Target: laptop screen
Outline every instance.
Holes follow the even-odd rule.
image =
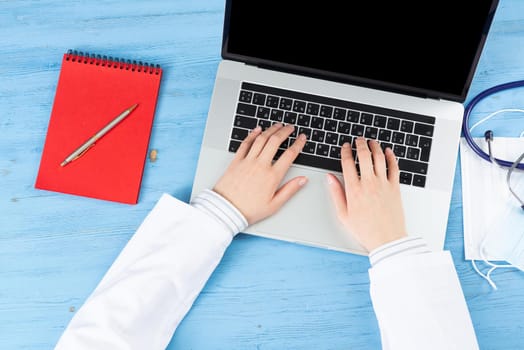
[[[224,58],[238,60],[253,64],[345,82],[358,83],[362,85],[461,101],[465,99],[498,0],[382,1],[295,1],[284,2],[273,0],[257,1],[227,0],[222,54]]]

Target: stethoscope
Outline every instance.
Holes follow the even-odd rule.
[[[524,80],[521,80],[498,85],[483,91],[473,98],[466,106],[463,119],[462,133],[467,143],[475,153],[483,159],[504,168],[508,168],[506,179],[509,189],[512,194],[520,203],[522,209],[524,210],[524,202],[516,193],[511,186],[510,178],[513,172],[516,169],[524,170],[524,163],[521,163],[524,157],[524,153],[519,156],[515,161],[504,160],[495,158],[492,151],[493,133],[491,130],[487,130],[484,135],[488,148],[488,153],[487,153],[477,145],[472,136],[469,127],[469,118],[474,107],[483,99],[491,95],[502,91],[520,87],[524,87]]]

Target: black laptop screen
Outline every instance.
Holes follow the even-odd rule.
[[[223,57],[288,70],[373,86],[397,89],[459,100],[464,99],[473,75],[497,0],[385,1],[282,1],[270,0],[262,1],[228,0],[226,8],[226,21],[224,31]]]

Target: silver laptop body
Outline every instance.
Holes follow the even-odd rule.
[[[485,1],[483,13],[479,8],[478,21],[483,21],[484,29],[475,45],[474,53],[470,61],[468,75],[460,97],[447,99],[404,93],[395,88],[378,89],[367,81],[355,79],[355,83],[334,79],[319,78],[317,74],[309,74],[290,69],[286,72],[281,66],[274,69],[267,64],[255,64],[226,53],[231,29],[230,24],[239,13],[238,0],[227,0],[223,58],[219,64],[191,197],[208,188],[212,188],[235,154],[228,151],[242,83],[246,82],[384,108],[435,117],[435,121],[425,186],[401,185],[401,190],[408,234],[425,238],[431,248],[438,250],[443,248],[444,243],[463,113],[463,102],[483,45],[497,1]],[[245,233],[318,247],[366,255],[365,250],[343,229],[337,220],[329,195],[325,175],[327,171],[337,174],[341,180],[341,173],[297,164],[292,166],[284,181],[299,175],[308,176],[309,182],[277,214],[263,221],[248,227]]]

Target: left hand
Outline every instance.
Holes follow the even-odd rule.
[[[244,216],[250,225],[275,213],[307,182],[307,178],[303,176],[295,177],[280,187],[282,180],[293,162],[300,153],[306,142],[306,136],[301,134],[291,146],[273,164],[273,159],[279,147],[294,130],[294,126],[277,123],[261,133],[260,127],[255,128],[240,145],[233,160],[224,174],[218,181],[213,190],[231,202]]]

